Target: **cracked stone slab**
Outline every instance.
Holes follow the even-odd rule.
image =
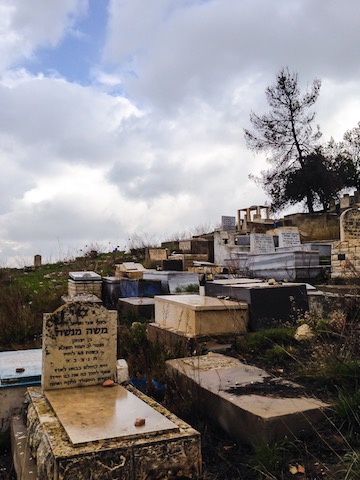
[[[265,371],[259,368],[244,364],[236,359],[213,353],[207,355],[166,361],[167,372],[178,384],[180,389],[186,388],[195,403],[206,411],[211,418],[230,435],[246,443],[254,444],[259,441],[268,442],[286,436],[296,437],[301,431],[312,429],[314,422],[324,420],[326,416],[325,412],[329,405],[315,398],[307,396],[304,389],[300,385],[280,379],[274,379]]]

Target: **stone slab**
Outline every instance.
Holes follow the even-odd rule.
[[[24,350],[4,352],[0,352],[0,433],[8,433],[10,428],[11,418],[12,416],[20,413],[23,405],[25,392],[27,387],[33,385],[39,385],[41,381],[41,349],[31,349],[29,350]]]
[[[279,243],[279,247],[292,247],[301,245],[300,234],[298,230],[277,229],[278,233]]]
[[[130,321],[142,321],[142,319],[148,319],[146,320],[154,319],[155,313],[155,302],[154,298],[142,297],[131,297],[129,298],[123,298],[119,299],[118,304],[119,320],[119,324],[126,324]]]
[[[96,385],[100,384],[106,379],[111,378],[115,379],[116,371],[117,312],[107,310],[101,305],[95,303],[73,302],[64,305],[51,314],[44,315],[43,339],[42,385],[44,390]]]
[[[90,302],[102,304],[102,299],[97,296],[93,294],[89,294],[83,293],[84,294],[72,295],[65,295],[61,297],[62,302],[65,304],[65,303],[74,302]]]
[[[283,325],[285,322],[295,324],[296,320],[309,309],[307,290],[305,284],[295,283],[280,283],[270,284],[264,281],[260,283],[242,283],[225,284],[220,281],[206,282],[205,287],[206,295],[217,296],[225,296],[248,304],[249,314],[249,328],[253,331],[266,328],[270,328]]]
[[[273,278],[278,281],[289,281],[291,282],[320,277],[324,269],[320,266],[319,253],[314,251],[281,251],[269,254],[249,254],[247,260],[246,270],[256,277],[268,279]]]
[[[256,254],[267,254],[275,252],[275,246],[273,236],[269,234],[264,234],[250,233],[250,252]]]
[[[147,326],[147,338],[150,343],[154,345],[158,345],[166,346],[167,351],[172,352],[174,356],[190,356],[202,352],[219,350],[223,352],[228,350],[234,342],[237,336],[242,335],[244,333],[224,335],[192,335],[177,331],[170,328],[166,328],[155,323],[149,323]]]
[[[161,280],[161,289],[162,293],[166,294],[170,293],[175,295],[179,289],[186,289],[190,285],[194,284],[199,285],[199,278],[197,274],[193,272],[168,271],[146,270],[143,274],[143,280]]]
[[[179,478],[199,479],[201,472],[201,450],[200,435],[197,431],[150,398],[128,385],[127,390],[136,396],[176,425],[179,429],[155,434],[140,433],[129,438],[117,438],[79,444],[72,444],[60,422],[40,388],[28,388],[27,433],[30,449],[36,461],[39,477],[43,480],[87,480],[91,479],[98,480],[141,480],[148,478],[160,479],[170,478],[175,479]]]
[[[179,385],[180,389],[186,388],[195,404],[231,436],[245,443],[254,444],[260,441],[269,442],[281,438],[285,435],[295,437],[300,431],[313,428],[314,422],[325,419],[324,411],[330,406],[314,398],[307,398],[298,385],[278,379],[274,379],[261,369],[243,364],[236,359],[213,353],[207,355],[166,361],[166,368],[168,373]],[[276,392],[278,386],[289,391],[286,396]],[[270,380],[274,386],[274,394],[269,389]],[[249,393],[249,389],[253,389],[255,393]],[[261,394],[261,385],[265,386]]]
[[[41,365],[42,353],[41,349],[31,349],[27,350],[23,350],[4,352],[0,352],[0,388],[4,387],[8,387],[12,385],[25,385],[29,386],[33,383],[39,383],[41,376]]]
[[[172,422],[120,385],[116,385],[110,388],[98,386],[47,391],[45,394],[57,416],[73,444],[122,437],[126,438],[140,434],[161,433],[168,430],[179,431],[178,427]],[[145,425],[137,427],[133,424],[137,418],[145,418]]]
[[[39,480],[36,464],[29,448],[27,436],[27,431],[25,423],[20,415],[12,416],[11,427],[11,442],[13,462],[17,480]]]
[[[81,281],[79,282],[90,281],[101,281],[101,276],[98,274],[92,271],[77,271],[75,272],[69,272],[69,278],[75,281]]]
[[[230,216],[222,216],[221,219],[221,230],[226,231],[236,231],[236,217]]]
[[[118,298],[141,297],[152,297],[158,295],[162,293],[162,286],[160,280],[137,279],[122,278],[120,281],[120,294]]]
[[[171,328],[177,331],[192,335],[214,335],[240,333],[247,331],[248,318],[247,305],[241,302],[226,300],[200,295],[172,295],[168,296],[155,296],[155,323],[166,328]]]

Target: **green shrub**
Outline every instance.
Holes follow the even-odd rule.
[[[236,347],[239,352],[260,354],[267,350],[272,348],[276,345],[285,346],[295,345],[296,341],[294,340],[295,328],[283,327],[279,327],[277,328],[267,329],[249,333],[244,336],[237,338]]]

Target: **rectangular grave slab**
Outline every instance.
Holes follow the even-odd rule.
[[[98,274],[92,271],[80,271],[76,272],[69,272],[69,278],[75,281],[83,282],[100,281],[101,281],[101,276]]]
[[[194,285],[199,286],[199,278],[197,274],[193,272],[165,271],[150,270],[146,270],[143,275],[143,280],[160,280],[161,284],[161,293],[166,294],[170,293],[175,294],[181,291],[185,291],[190,285]]]
[[[317,278],[321,275],[323,269],[320,265],[319,257],[319,253],[314,251],[304,251],[287,251],[265,254],[248,254],[246,268],[249,274],[255,277],[267,279],[273,278],[278,281],[289,281],[291,282]]]
[[[43,341],[42,384],[43,390],[95,385],[101,384],[105,380],[111,378],[115,379],[116,371],[117,312],[108,310],[101,305],[95,303],[77,302],[71,302],[64,305],[51,314],[44,314]]]
[[[241,302],[226,300],[199,295],[171,295],[169,296],[159,296],[155,297],[155,323],[165,328],[176,330],[177,332],[192,335],[216,335],[246,332],[248,321],[247,305]]]
[[[140,433],[145,434],[157,434],[168,431],[179,431],[178,427],[171,421],[149,406],[135,395],[120,385],[116,385],[110,388],[106,388],[98,386],[47,391],[45,395],[65,430],[72,444],[77,444],[115,438],[128,438],[136,436]],[[137,428],[134,424],[135,418],[145,418],[145,425]]]
[[[274,379],[261,369],[243,364],[239,360],[219,354],[209,353],[209,355],[171,360],[166,362],[166,368],[169,375],[177,384],[180,391],[185,391],[196,407],[203,411],[228,434],[234,438],[248,444],[267,443],[280,439],[285,436],[296,437],[300,431],[311,430],[316,422],[327,419],[325,410],[330,406],[314,398],[307,397],[303,389],[298,385],[278,379]]]
[[[212,282],[206,282],[205,289],[206,295],[213,296],[225,296],[248,304],[249,312],[249,328],[254,331],[261,329],[274,327],[289,323],[295,324],[298,317],[304,314],[309,308],[307,292],[305,284],[290,283],[276,283],[271,285],[267,282],[225,284],[221,281],[214,281]]]
[[[0,352],[0,433],[7,433],[10,427],[11,416],[20,412],[22,408],[27,387],[33,385],[40,385],[41,379],[41,359],[42,354],[41,349],[31,349],[29,350],[24,350],[4,352]]]
[[[140,480],[148,478],[150,471],[154,478],[185,478],[196,479],[200,477],[201,469],[201,455],[200,436],[198,432],[147,396],[129,386],[125,389],[150,409],[160,415],[159,431],[146,432],[144,427],[139,427],[136,434],[72,444],[68,434],[41,389],[32,387],[28,391],[27,428],[27,439],[30,450],[36,461],[39,477],[43,480],[67,480],[75,478],[79,480],[99,479],[128,480]],[[115,407],[108,414],[108,418],[104,420],[101,431],[111,428],[114,417],[120,416],[124,417],[124,412]],[[86,410],[87,390],[97,388],[104,395],[114,395],[113,390],[100,387],[85,387],[77,389],[83,391],[84,415]],[[163,429],[163,421],[172,426],[168,429]],[[85,419],[88,427],[92,420],[90,415]],[[130,409],[130,415],[135,416],[134,422],[138,412]],[[50,395],[61,393],[53,390]],[[128,428],[135,429],[133,424]],[[153,412],[146,419],[150,419]],[[141,406],[140,412],[144,413]]]
[[[130,298],[123,298],[119,299],[118,304],[119,320],[119,324],[126,324],[130,323],[134,321],[139,321],[154,319],[155,313],[155,302],[154,298],[142,297],[132,297]]]

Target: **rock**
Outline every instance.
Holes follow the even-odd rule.
[[[104,387],[112,387],[116,384],[115,383],[112,379],[108,379],[104,381],[102,385]]]
[[[134,421],[134,426],[144,426],[145,424],[145,419],[143,418],[136,418],[135,423]]]

